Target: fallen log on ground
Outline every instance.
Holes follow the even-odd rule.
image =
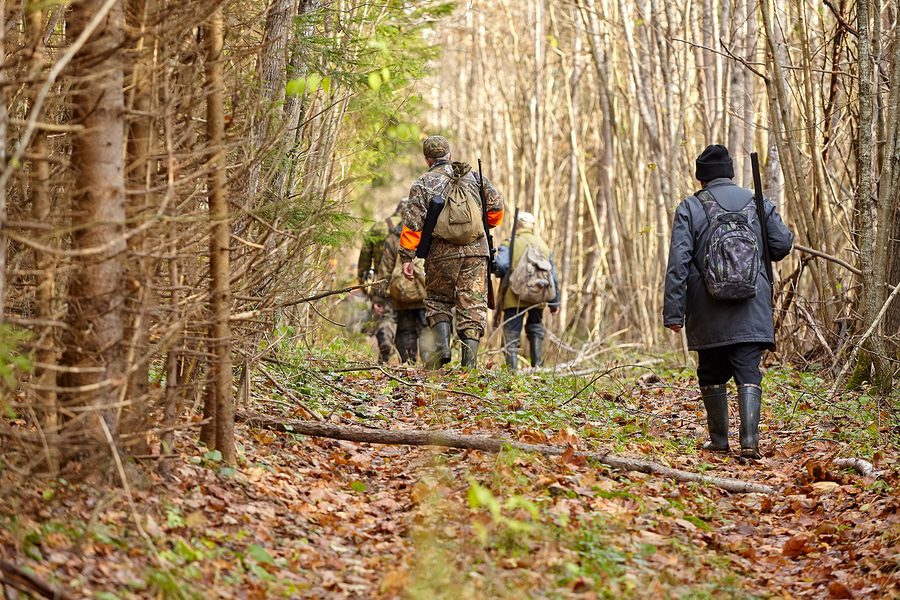
[[[5,586],[23,593],[29,597],[33,595],[42,598],[61,600],[68,600],[72,597],[63,591],[56,588],[14,564],[0,559],[0,593]],[[17,597],[4,592],[3,597]]]
[[[507,447],[548,456],[560,456],[572,451],[567,447],[523,443],[509,439],[431,430],[397,430],[369,429],[335,425],[321,422],[297,420],[282,420],[256,414],[242,414],[238,417],[251,425],[278,431],[355,442],[400,445],[423,445],[497,452]],[[733,493],[775,493],[775,489],[767,485],[748,482],[737,479],[704,475],[668,467],[648,460],[625,457],[608,453],[586,452],[574,452],[571,457],[593,460],[619,470],[634,471],[661,476],[683,482],[692,482],[708,484]]]
[[[847,468],[856,470],[858,473],[865,477],[873,477],[877,478],[880,474],[875,468],[873,464],[863,459],[857,458],[835,458],[832,462],[833,465],[842,468]]]

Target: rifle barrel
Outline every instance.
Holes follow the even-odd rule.
[[[488,247],[487,268],[486,278],[487,298],[487,305],[489,309],[495,309],[495,304],[494,292],[491,280],[491,275],[494,268],[494,254],[493,239],[487,219],[487,200],[485,196],[481,159],[478,157],[479,189],[482,211],[482,221]]]
[[[764,263],[768,280],[774,294],[774,288],[773,271],[768,242],[767,222],[764,207],[764,200],[758,154],[754,152],[750,154],[751,162],[751,166],[754,183],[754,192],[757,211],[762,237],[762,247]]]

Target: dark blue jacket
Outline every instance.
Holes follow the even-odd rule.
[[[754,298],[736,302],[715,301],[708,293],[698,266],[702,250],[700,242],[709,225],[705,212],[698,198],[692,195],[682,201],[675,212],[665,285],[663,320],[665,326],[676,324],[685,326],[689,349],[694,350],[713,348],[732,344],[755,342],[765,344],[774,349],[774,333],[770,283],[767,279],[765,268],[761,265],[757,282],[757,292]],[[773,203],[766,200],[764,205],[770,254],[772,261],[780,261],[791,251],[793,235],[784,224]],[[708,183],[707,188],[725,209],[735,211],[741,209],[752,199],[752,191],[735,185],[731,179],[721,178]],[[762,236],[758,223],[754,220],[761,242]]]

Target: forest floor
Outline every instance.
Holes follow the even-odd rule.
[[[195,431],[180,432],[168,480],[156,474],[156,459],[127,464],[128,491],[123,490],[118,471],[50,481],[20,478],[0,464],[0,557],[79,598],[251,598],[284,597],[345,598],[880,598],[900,596],[900,427],[876,410],[876,401],[863,393],[848,395],[839,403],[824,400],[826,384],[814,374],[779,367],[766,374],[762,436],[764,459],[751,463],[698,450],[705,434],[702,406],[689,372],[639,369],[626,367],[577,376],[509,373],[497,368],[470,372],[457,368],[431,374],[412,369],[380,369],[298,355],[290,362],[265,366],[301,402],[339,424],[396,429],[433,429],[490,435],[644,458],[689,471],[733,477],[774,486],[776,494],[731,494],[712,487],[612,469],[567,455],[553,458],[508,449],[498,454],[440,448],[362,444],[279,433],[238,423],[240,464],[232,469],[196,442]],[[291,398],[260,377],[242,411],[293,419],[305,414]],[[831,466],[834,457],[861,457],[881,470],[875,478]],[[732,437],[738,422],[732,406]]]

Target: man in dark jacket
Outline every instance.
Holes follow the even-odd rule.
[[[665,326],[677,333],[685,326],[689,348],[698,352],[698,379],[706,412],[710,441],[704,444],[704,449],[720,452],[728,452],[728,411],[726,383],[733,377],[738,387],[741,455],[746,458],[760,458],[758,432],[762,394],[760,366],[762,350],[775,348],[770,282],[762,264],[754,265],[757,271],[755,296],[741,300],[715,300],[707,290],[702,269],[711,222],[704,204],[696,194],[684,199],[675,212],[665,285],[663,317]],[[698,194],[719,206],[715,210],[736,212],[743,211],[751,216],[750,226],[757,232],[758,242],[768,244],[772,261],[782,260],[791,250],[793,237],[770,200],[763,203],[768,239],[762,240],[762,229],[752,207],[753,193],[732,183],[734,163],[723,145],[710,145],[696,160],[696,177],[703,187]],[[757,254],[761,263],[763,255],[761,249]]]

